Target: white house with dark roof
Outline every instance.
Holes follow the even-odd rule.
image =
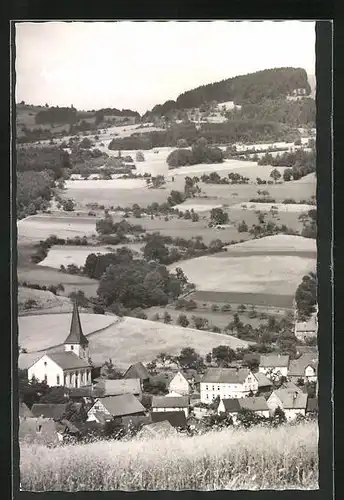
[[[296,382],[300,379],[304,382],[317,382],[318,362],[318,356],[311,353],[305,353],[298,358],[290,361],[288,377],[291,379],[289,380]]]
[[[75,301],[73,310],[70,331],[64,343],[65,352],[60,352],[45,354],[28,368],[28,380],[34,378],[41,382],[45,382],[50,386],[62,386],[70,388],[76,388],[91,385],[91,366],[89,362],[89,354],[88,339],[83,335],[77,304]]]
[[[256,394],[258,390],[258,382],[252,372],[247,368],[210,368],[204,375],[200,383],[200,398],[202,403],[211,403],[217,396],[221,399],[234,398],[242,398],[250,395],[250,393]]]
[[[306,393],[302,393],[297,391],[286,389],[279,389],[273,392],[267,400],[267,404],[272,415],[275,410],[278,407],[283,410],[288,421],[292,420],[296,418],[298,414],[305,416],[307,406],[308,396]]]
[[[128,416],[141,416],[145,415],[146,411],[145,409],[138,399],[133,394],[122,394],[122,395],[102,397],[97,399],[93,405],[89,410],[87,416],[87,421],[96,421],[103,424],[103,420],[117,418]]]
[[[178,371],[178,372],[173,378],[170,382],[169,387],[170,394],[171,393],[175,393],[181,395],[189,395],[192,391],[190,384],[185,375],[182,371]]]

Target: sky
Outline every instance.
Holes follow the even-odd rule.
[[[276,67],[302,67],[311,75],[315,75],[315,21],[245,21],[239,22],[217,21],[210,22],[152,21],[140,22],[122,21],[118,22],[62,22],[16,23],[15,29],[16,33],[16,102],[24,101],[28,104],[58,106],[73,106],[81,111],[107,107],[135,110],[142,114],[149,109],[170,99],[175,100],[180,93],[198,86],[239,75]]]

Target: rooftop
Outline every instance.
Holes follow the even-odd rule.
[[[271,387],[273,384],[271,380],[267,378],[265,374],[260,372],[254,373],[254,375],[258,382],[258,388],[265,387]]]
[[[260,360],[260,366],[265,368],[272,367],[288,367],[289,363],[289,356],[287,355],[281,355],[277,354],[277,355],[272,354],[270,355],[261,355]]]
[[[132,365],[131,365],[125,373],[124,376],[125,379],[131,379],[131,378],[144,380],[149,379],[150,375],[148,371],[141,361],[137,363]]]
[[[86,361],[80,358],[73,352],[67,351],[69,352],[64,352],[50,353],[46,355],[57,364],[64,370],[80,368],[89,368],[90,364]]]
[[[83,346],[88,346],[88,340],[83,333],[78,309],[77,301],[74,301],[70,330],[70,332],[66,339],[64,343],[67,344],[79,344]]]
[[[289,376],[305,376],[305,369],[309,366],[313,367],[317,373],[318,361],[318,356],[311,353],[305,353],[298,358],[290,361],[289,370]]]
[[[151,419],[153,423],[162,421],[167,420],[173,427],[178,428],[184,428],[186,425],[186,419],[185,412],[183,411],[168,411],[166,412],[151,412]]]
[[[103,393],[103,396],[108,396],[126,394],[130,393],[134,395],[138,395],[141,394],[141,383],[140,379],[129,378],[131,379],[113,379],[115,380],[101,379],[95,387],[96,390]]]
[[[130,394],[122,394],[124,395],[110,396],[103,397],[99,399],[103,405],[113,417],[117,417],[145,412],[145,408],[143,406],[134,395]]]
[[[202,383],[243,383],[251,372],[248,368],[209,368],[202,378]]]
[[[153,396],[152,401],[152,408],[187,408],[189,405],[189,400],[187,396],[169,396],[171,397],[165,396]]]
[[[308,396],[307,394],[289,390],[287,389],[279,389],[271,393],[276,395],[281,402],[284,409],[306,409],[307,404]]]

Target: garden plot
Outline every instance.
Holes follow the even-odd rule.
[[[125,247],[133,251],[134,255],[138,256],[142,254],[140,250],[143,244],[126,244],[113,246],[83,246],[61,245],[63,246],[55,245],[50,249],[46,258],[37,265],[42,266],[59,269],[61,265],[66,267],[71,264],[81,267],[84,266],[88,255],[92,254],[106,254],[116,252],[116,250]]]

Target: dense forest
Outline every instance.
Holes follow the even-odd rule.
[[[36,124],[72,124],[76,123],[77,119],[77,110],[71,106],[71,108],[67,107],[60,107],[52,107],[39,111],[35,116],[35,120]]]
[[[63,169],[71,167],[68,153],[55,146],[49,146],[47,147],[35,147],[17,148],[16,163],[17,172],[35,171],[36,172],[52,170],[56,179],[63,176]]]
[[[305,94],[309,95],[311,91],[306,72],[303,68],[273,68],[245,75],[242,75],[199,87],[185,92],[179,95],[176,101],[167,101],[162,105],[158,105],[153,108],[149,114],[161,115],[173,109],[182,109],[200,107],[203,103],[215,101],[219,102],[234,101],[235,104],[250,103],[259,103],[264,99],[276,99],[291,94],[294,89],[305,88]]]

